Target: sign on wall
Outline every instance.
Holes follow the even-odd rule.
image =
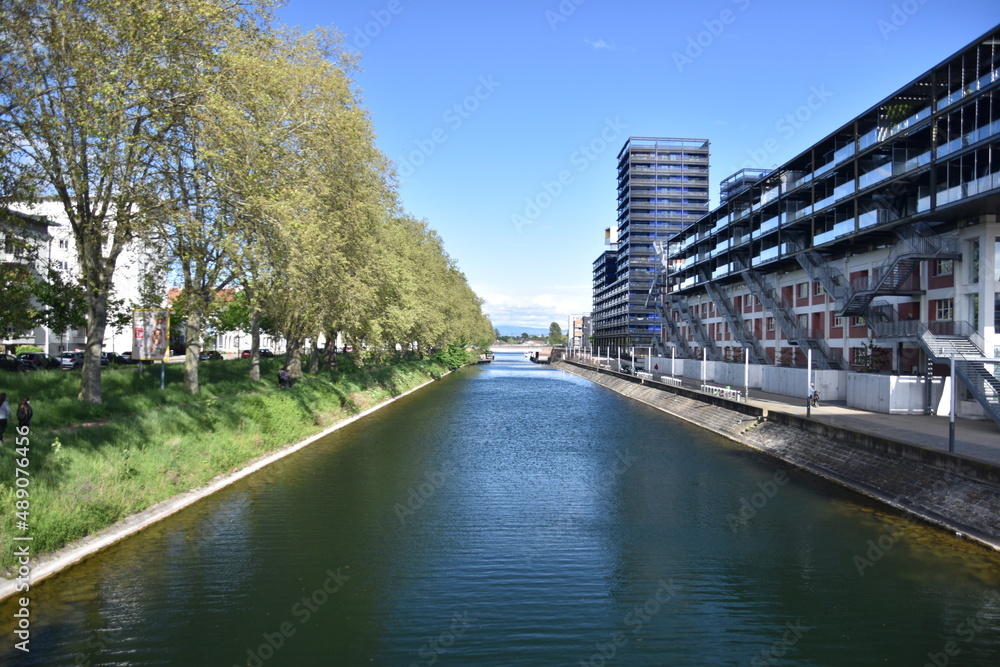
[[[163,360],[167,355],[169,332],[169,309],[136,309],[133,314],[132,359],[147,361],[154,361]]]

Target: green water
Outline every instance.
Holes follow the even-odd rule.
[[[864,499],[555,369],[530,365],[519,355],[502,355],[491,365],[462,370],[310,446],[33,590],[30,655],[11,649],[14,605],[0,604],[0,663],[7,665],[403,665],[999,665],[1000,656],[1000,558],[874,505]]]

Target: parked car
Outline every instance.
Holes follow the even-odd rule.
[[[271,349],[267,348],[261,348],[259,352],[261,357],[275,357],[274,353]]]
[[[114,352],[102,352],[102,366],[115,365],[125,365],[130,362],[123,356]]]
[[[204,351],[200,353],[199,357],[199,361],[223,360],[223,355],[215,349],[210,351]]]
[[[123,363],[128,364],[135,364],[139,363],[139,359],[132,359],[132,351],[126,351],[120,354],[123,360]]]
[[[35,370],[40,369],[44,370],[58,368],[60,367],[60,360],[52,355],[44,353],[23,353],[16,356],[27,365],[30,369]]]
[[[60,355],[61,367],[64,370],[71,370],[83,367],[84,353],[80,351],[76,351],[74,352],[65,352]]]
[[[0,355],[0,370],[16,372],[31,370],[31,368],[27,363],[12,355],[4,353]]]
[[[243,350],[240,355],[240,358],[250,358],[251,356],[251,350]]]

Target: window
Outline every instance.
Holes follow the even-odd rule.
[[[947,298],[949,299],[940,299],[935,302],[935,320],[953,320],[953,299]]]
[[[61,249],[68,249],[69,247],[69,240],[67,239],[60,239],[58,242],[58,247]]]
[[[865,322],[864,318],[860,316],[855,316],[851,318],[851,327],[857,327],[864,326]]]
[[[844,324],[844,318],[840,316],[835,316],[834,318],[833,327],[836,328],[843,328]]]
[[[814,296],[823,296],[825,293],[823,286],[820,282],[813,283],[814,287],[814,291],[813,292]]]
[[[808,329],[808,314],[798,314],[797,319],[798,325],[804,330]]]
[[[809,282],[797,284],[797,298],[802,299],[806,299],[809,295]]]
[[[868,356],[867,348],[863,347],[852,347],[850,351],[850,363],[853,365],[866,365]]]
[[[766,322],[766,330],[769,332],[775,332],[775,319],[772,317],[767,317]]]
[[[946,260],[936,260],[934,264],[934,275],[938,276],[949,275],[953,275],[954,264],[954,260],[948,259]]]

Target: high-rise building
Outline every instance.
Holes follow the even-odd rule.
[[[638,348],[651,347],[660,336],[660,316],[648,298],[655,271],[656,249],[709,211],[709,141],[705,139],[629,137],[618,155],[618,214],[615,227],[606,231],[606,242],[611,246],[594,262],[593,310],[594,344],[604,347]]]

